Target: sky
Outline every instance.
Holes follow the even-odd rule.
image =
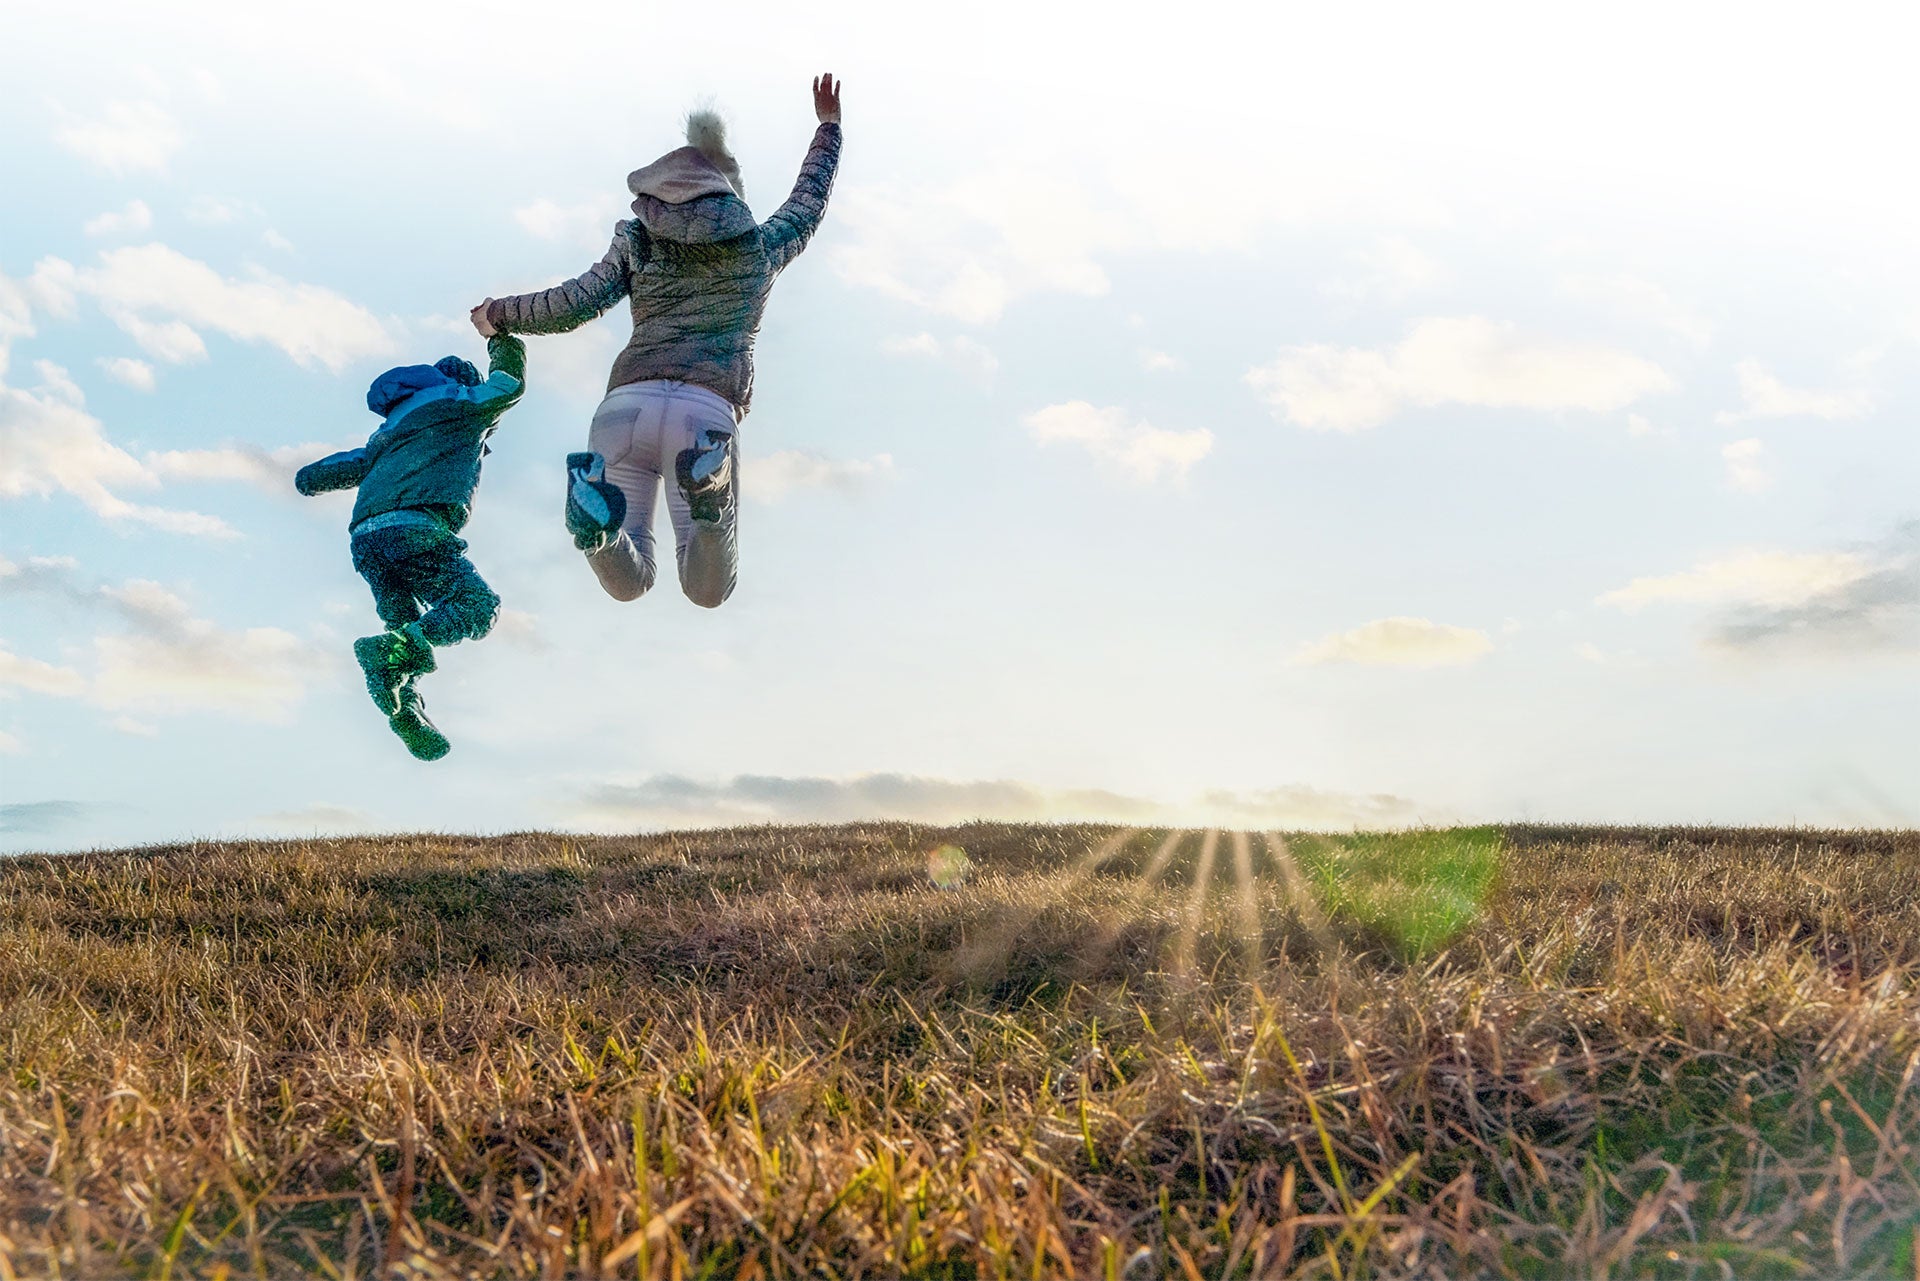
[[[296,25],[267,5],[0,2],[0,511],[0,851],[378,831],[640,830],[691,824],[980,816],[1328,829],[1498,820],[1920,825],[1920,398],[1914,17],[1893,6],[1189,4],[1137,23],[1097,5],[734,4],[692,23],[683,5],[339,3]],[[676,145],[687,109],[722,111],[757,215],[785,198],[813,130],[809,78],[844,77],[846,151],[824,226],[777,286],[759,341],[755,408],[741,429],[741,585],[721,610],[696,608],[670,580],[633,604],[604,597],[562,527],[563,455],[579,447],[629,323],[624,305],[572,335],[530,338],[528,393],[496,434],[466,539],[506,608],[492,636],[445,651],[422,689],[453,753],[414,762],[365,698],[349,646],[378,625],[346,551],[349,495],[299,498],[292,470],[373,430],[364,388],[386,366],[484,354],[466,309],[585,271],[626,209],[625,173]]]

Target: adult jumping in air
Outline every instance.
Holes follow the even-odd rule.
[[[472,309],[472,321],[481,335],[565,333],[601,315],[625,296],[631,304],[633,335],[613,364],[608,393],[593,416],[587,451],[568,455],[567,526],[605,591],[620,601],[636,600],[655,582],[652,517],[663,484],[674,530],[680,583],[689,600],[717,608],[736,587],[738,432],[752,402],[753,346],[775,277],[805,248],[824,214],[842,145],[840,86],[829,72],[813,81],[814,106],[819,123],[792,194],[765,222],[755,224],[718,115],[702,111],[688,116],[687,144],[627,176],[635,218],[617,223],[607,255],[585,274],[539,293],[487,300]]]

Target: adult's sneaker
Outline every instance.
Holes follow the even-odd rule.
[[[402,687],[398,694],[398,707],[389,719],[390,726],[415,758],[425,761],[439,760],[450,751],[450,742],[427,718],[422,697],[412,683]]]
[[[359,638],[354,642],[353,649],[364,676],[368,693],[381,713],[390,717],[400,709],[400,691],[415,677],[434,671],[436,666],[431,647],[417,622],[376,635]]]
[[[721,521],[732,504],[732,434],[726,432],[702,430],[696,447],[680,451],[676,458],[676,479],[683,495],[687,499],[692,519],[713,522]]]
[[[567,455],[568,491],[565,512],[565,522],[577,548],[589,554],[600,551],[618,532],[625,520],[626,500],[623,491],[604,479],[605,461],[597,452],[583,451]]]

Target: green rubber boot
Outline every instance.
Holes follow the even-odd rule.
[[[425,639],[417,622],[378,635],[358,638],[353,645],[355,656],[362,670],[369,695],[382,714],[391,717],[401,710],[400,690],[410,679],[436,670],[431,644]]]
[[[450,751],[450,742],[432,723],[426,716],[423,700],[415,687],[409,683],[402,686],[397,693],[398,708],[389,719],[390,726],[415,758],[425,761],[433,761],[444,757]]]

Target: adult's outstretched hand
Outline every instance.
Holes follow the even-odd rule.
[[[841,119],[841,85],[829,72],[813,79],[813,96],[817,119],[822,123],[839,123]]]
[[[470,310],[470,320],[478,333],[484,338],[491,338],[497,331],[487,318],[486,312],[493,299],[490,297]]]

